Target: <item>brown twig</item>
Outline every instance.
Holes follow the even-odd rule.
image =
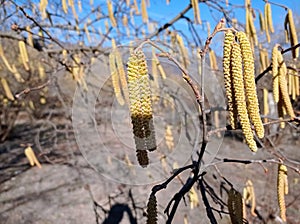
[[[236,163],[249,164],[256,163],[261,164],[266,163],[283,164],[282,159],[277,160],[275,159],[271,159],[253,160],[249,160],[233,159],[223,158],[218,161],[214,162],[208,165],[211,166],[215,166],[222,163]],[[288,164],[284,164],[286,166],[293,170],[299,174],[300,174],[300,169],[291,165]]]
[[[163,25],[159,28],[153,33],[147,36],[146,39],[150,39],[157,35],[164,30],[165,30],[169,27],[173,25],[174,23],[180,19],[192,8],[192,4],[191,3],[185,7],[180,13],[168,22]]]
[[[284,8],[286,10],[288,10],[288,7],[284,5],[278,3],[272,2],[268,0],[264,0],[264,2],[269,3],[273,5],[274,5]]]
[[[22,96],[25,95],[29,94],[30,92],[39,90],[44,88],[50,84],[51,80],[49,79],[48,81],[38,86],[30,88],[28,87],[23,90],[20,92],[16,94],[15,93],[15,98],[18,99]]]

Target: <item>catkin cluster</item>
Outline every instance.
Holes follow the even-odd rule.
[[[232,188],[231,188],[228,193],[228,197],[227,204],[230,217],[232,223],[237,224],[243,224],[243,209],[242,200],[242,196],[239,192]]]
[[[288,185],[287,172],[287,168],[285,165],[281,164],[279,164],[278,167],[277,186],[277,193],[278,203],[280,211],[280,216],[283,221],[286,222],[286,208],[284,195],[287,194],[288,194]]]
[[[253,55],[249,41],[244,32],[237,32],[235,35],[231,32],[227,32],[225,35],[223,54],[223,65],[224,79],[230,119],[230,123],[233,129],[237,128],[237,120],[239,118],[246,141],[249,147],[253,151],[257,151],[257,147],[254,138],[251,126],[252,123],[259,139],[264,137],[264,128],[260,116],[259,106],[257,96],[254,72],[254,62]],[[234,41],[236,36],[238,42]]]
[[[279,117],[283,117],[286,111],[286,113],[292,118],[296,117],[290,100],[288,89],[287,79],[287,68],[282,55],[280,51],[278,49],[279,45],[277,44],[273,47],[272,54],[272,62],[273,84],[273,93],[274,101],[277,103],[278,107],[278,111]]]
[[[144,167],[148,165],[148,159],[147,150],[152,151],[156,149],[156,144],[154,128],[153,121],[152,109],[151,94],[146,59],[144,54],[141,50],[137,50],[132,52],[128,61],[127,66],[128,64],[127,72],[128,84],[129,98],[131,118],[135,143],[137,152],[137,156],[139,164]]]

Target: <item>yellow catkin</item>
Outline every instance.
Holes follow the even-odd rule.
[[[277,104],[279,100],[279,85],[278,68],[278,54],[280,54],[280,52],[278,50],[278,45],[275,45],[272,51],[272,65],[273,83],[273,94],[274,100]]]
[[[26,46],[24,42],[25,41],[20,41],[18,42],[20,54],[22,61],[23,64],[26,71],[29,71],[30,69],[28,64],[29,60],[27,52]]]
[[[155,62],[160,73],[163,79],[166,79],[166,74],[163,67],[160,62],[158,58],[154,52],[152,55],[152,60],[155,61]]]
[[[29,46],[33,47],[33,38],[30,26],[26,26],[27,36],[27,42]]]
[[[246,22],[245,27],[245,32],[250,39],[250,26],[249,22],[250,22],[248,18],[249,18],[250,10],[249,12],[249,7],[246,6],[245,19]]]
[[[245,202],[245,201],[244,197],[242,200],[243,212],[243,220],[247,220],[247,206]]]
[[[107,4],[108,12],[110,20],[112,27],[116,27],[117,25],[116,20],[114,16],[113,7],[111,0],[107,0]]]
[[[40,11],[42,15],[43,20],[44,19],[48,17],[47,16],[46,8],[48,4],[48,0],[41,0],[39,6]]]
[[[87,40],[88,40],[88,43],[91,43],[91,39],[87,24],[85,22],[84,27],[84,28]]]
[[[165,134],[165,138],[166,144],[169,150],[173,150],[174,148],[174,139],[172,131],[172,127],[171,125],[167,125],[166,127]]]
[[[123,25],[124,27],[128,27],[128,18],[126,14],[124,14],[122,20]]]
[[[269,67],[268,55],[268,51],[267,53],[266,49],[260,49],[259,53],[260,61],[260,72],[263,72],[267,67],[268,65]]]
[[[268,25],[268,28],[271,33],[274,33],[274,31],[272,17],[272,11],[270,3],[267,2],[265,5],[265,13],[266,21]]]
[[[241,124],[243,133],[247,144],[252,151],[256,152],[257,150],[256,142],[255,142],[250,122],[248,115],[246,100],[244,87],[244,83],[242,65],[242,55],[240,45],[236,43],[234,43],[232,48],[231,63],[231,71],[232,73],[234,90],[237,109]]]
[[[209,52],[210,64],[211,69],[214,70],[218,70],[218,67],[216,57],[214,50],[211,49]]]
[[[112,48],[114,52],[115,56],[116,63],[118,76],[121,83],[122,91],[126,102],[129,103],[128,87],[127,84],[126,76],[124,68],[122,59],[121,54],[117,47],[114,39],[112,39]]]
[[[293,89],[293,76],[289,71],[287,75],[288,87],[288,94],[291,95],[292,95]]]
[[[279,88],[282,95],[283,102],[289,116],[293,119],[295,116],[295,114],[289,97],[288,90],[287,82],[286,78],[287,72],[287,68],[285,63],[283,59],[283,57],[281,53],[278,53],[278,60],[279,68],[278,72],[279,82]]]
[[[66,49],[63,49],[62,53],[62,57],[63,63],[66,63],[68,59],[68,53]]]
[[[115,57],[115,52],[111,52],[109,55],[109,65],[112,79],[112,83],[116,97],[117,100],[120,105],[124,105],[124,100],[121,91],[117,69]]]
[[[294,76],[294,83],[296,92],[296,96],[299,96],[300,94],[299,78],[298,76]],[[295,73],[297,74],[296,70]]]
[[[46,103],[47,102],[45,97],[41,97],[40,100],[40,104],[45,105]]]
[[[290,39],[291,47],[297,44],[298,44],[298,40],[297,33],[293,18],[292,10],[290,8],[288,11],[287,17],[288,15],[288,19],[289,29]],[[292,50],[293,59],[294,58],[298,58],[299,54],[299,48],[296,48]]]
[[[263,113],[265,117],[264,120],[265,123],[269,121],[268,120],[267,116],[269,113],[269,107],[268,96],[269,92],[268,94],[268,90],[269,89],[265,88],[263,90]]]
[[[78,54],[77,54],[73,56],[73,61],[72,72],[72,76],[74,80],[80,84],[81,84],[81,81],[79,76],[80,66],[79,67],[80,62],[80,58]]]
[[[189,61],[188,52],[184,44],[182,37],[178,34],[176,34],[176,40],[179,46],[180,53],[183,59],[183,64],[186,69],[189,64]]]
[[[140,13],[138,7],[137,0],[133,0],[133,8],[135,12],[136,15],[139,15]]]
[[[9,71],[13,73],[14,72],[12,67],[4,55],[5,54],[1,54],[1,57],[6,67]]]
[[[133,127],[133,132],[135,139],[137,150],[141,150],[140,154],[144,155],[145,153],[141,152],[147,150],[152,151],[156,149],[156,144],[153,120],[152,110],[151,93],[147,65],[145,55],[141,50],[137,50],[135,53],[134,50],[131,54],[127,64],[128,66],[127,70],[128,82],[128,86],[130,107],[131,119]]]
[[[188,218],[187,214],[184,215],[183,224],[189,224]]]
[[[254,61],[253,54],[251,49],[250,44],[244,32],[238,32],[237,35],[240,44],[243,62],[244,68],[244,78],[247,100],[247,106],[249,114],[249,116],[253,123],[256,133],[259,138],[263,138],[264,136],[264,129],[260,115],[258,100],[257,96],[255,80],[254,67]]]
[[[294,100],[296,100],[296,85],[298,77],[293,75],[292,78],[291,82],[293,83],[291,83],[292,89],[292,93],[291,93],[293,101]]]
[[[231,188],[228,193],[228,202],[227,200],[228,209],[230,217],[232,224],[243,224],[243,212],[242,199],[242,195],[237,191],[232,188]]]
[[[32,166],[36,165],[38,168],[42,168],[41,164],[40,163],[36,157],[34,152],[30,146],[28,147],[24,150],[24,154],[25,154],[31,166]]]
[[[232,45],[235,35],[231,32],[226,32],[225,35],[223,50],[223,65],[224,81],[226,93],[228,104],[229,114],[230,120],[230,124],[232,128],[232,129],[236,129],[237,121],[237,111],[234,96],[232,79],[230,66],[231,68],[230,62]]]
[[[192,187],[189,192],[190,206],[191,209],[195,208],[199,206],[199,200],[198,195],[194,187]]]
[[[141,0],[141,5],[142,15],[142,19],[143,23],[148,23],[148,16],[146,2],[145,0]]]
[[[66,1],[67,0],[62,0],[62,8],[65,14],[69,13],[68,12],[68,7]]]
[[[264,10],[264,14],[265,28],[266,38],[268,43],[270,43],[271,40],[269,31],[269,27],[267,13],[267,4],[265,4]]]
[[[12,93],[8,83],[5,78],[1,78],[1,83],[4,90],[6,96],[9,100],[13,101],[14,99],[14,95]]]
[[[198,0],[192,0],[191,3],[192,3],[192,7],[194,12],[194,20],[196,24],[202,24],[201,18],[200,16],[200,12],[198,2]]]
[[[150,224],[156,224],[157,222],[157,203],[156,196],[153,194],[151,194],[148,201],[147,206],[147,222],[145,223]]]
[[[263,15],[262,12],[259,12],[259,18],[260,30],[261,32],[265,31],[265,20]]]
[[[78,17],[75,6],[74,1],[75,0],[68,0],[68,4],[71,8],[73,16],[76,21],[78,21]]]
[[[41,62],[38,62],[38,66],[39,78],[42,80],[44,80],[46,76],[44,67]]]
[[[256,29],[254,25],[253,17],[252,13],[248,13],[248,18],[247,18],[249,21],[249,26],[251,39],[255,46],[259,45],[258,44],[258,41],[257,36]]]
[[[286,222],[286,208],[284,195],[287,193],[288,193],[287,187],[287,168],[285,165],[281,164],[279,164],[278,167],[277,186],[277,193],[278,203],[280,211],[280,216],[283,221]]]
[[[251,180],[247,180],[246,185],[244,189],[244,193],[243,191],[245,202],[247,204],[251,204],[251,214],[256,217],[257,216],[255,212],[256,202],[256,200],[254,188],[253,184]]]
[[[24,83],[25,81],[21,76],[21,75],[15,66],[16,65],[12,65],[12,71],[15,78],[19,83]]]

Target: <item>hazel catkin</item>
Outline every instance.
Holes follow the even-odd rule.
[[[232,223],[235,224],[243,224],[243,209],[242,200],[242,196],[239,192],[232,188],[231,188],[228,193],[228,197],[227,204],[230,217]]]
[[[148,201],[147,206],[147,222],[145,223],[150,224],[156,224],[157,222],[157,203],[156,196],[153,194],[151,194]]]
[[[279,164],[278,167],[277,186],[277,191],[278,203],[280,211],[280,216],[283,221],[286,222],[286,208],[284,195],[288,193],[287,182],[287,168],[285,165],[281,164]]]
[[[224,81],[228,106],[230,120],[230,124],[232,128],[232,129],[236,129],[237,123],[237,110],[235,101],[234,97],[234,93],[232,77],[231,72],[231,54],[232,44],[235,38],[234,34],[230,31],[225,33],[225,36],[223,50],[223,65]]]
[[[261,118],[260,117],[260,113],[257,95],[256,88],[255,80],[254,67],[254,60],[253,55],[249,41],[245,33],[243,32],[238,32],[237,37],[239,41],[242,55],[244,72],[244,76],[243,74],[244,79],[247,101],[247,106],[250,118],[253,123],[256,133],[259,138],[263,138],[264,136],[264,129]]]
[[[256,142],[255,142],[250,122],[248,115],[247,105],[246,102],[245,91],[243,74],[242,63],[242,55],[240,45],[237,43],[233,43],[232,48],[231,63],[231,67],[232,71],[234,91],[238,114],[239,116],[242,129],[247,144],[252,151],[256,152],[257,150]]]

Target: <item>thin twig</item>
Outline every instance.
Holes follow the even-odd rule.
[[[185,7],[180,13],[168,22],[163,25],[159,28],[153,33],[147,36],[146,39],[150,39],[157,35],[164,30],[165,30],[169,27],[173,25],[174,23],[180,19],[192,8],[192,4],[191,3]]]
[[[30,88],[29,87],[16,94],[15,93],[15,98],[18,99],[22,96],[25,95],[29,94],[30,92],[40,90],[44,88],[50,84],[51,80],[50,78],[48,81],[38,86]]]

